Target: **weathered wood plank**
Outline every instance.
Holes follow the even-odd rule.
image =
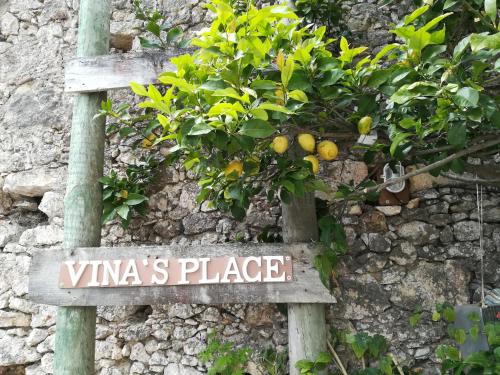
[[[291,375],[300,375],[300,370],[295,367],[295,363],[302,359],[308,359],[314,361],[318,353],[326,351],[326,331],[325,309],[323,304],[292,303],[288,305],[289,369]],[[314,196],[313,194],[307,194],[304,198],[294,197],[289,204],[282,204],[283,228],[283,237],[285,242],[289,243],[304,241],[317,240],[318,236],[318,227],[317,223]],[[318,374],[324,374],[324,371]]]
[[[142,84],[158,83],[157,77],[161,73],[167,71],[175,71],[176,67],[169,62],[170,58],[190,51],[173,50],[169,52],[116,54],[93,57],[81,57],[72,59],[67,63],[65,71],[65,91],[69,93],[79,93],[103,91],[125,88],[129,87],[129,82],[133,81]]]
[[[115,248],[80,248],[73,251],[43,251],[34,255],[30,269],[29,288],[30,299],[38,303],[66,306],[133,305],[158,304],[175,302],[182,303],[216,304],[223,303],[316,303],[335,303],[335,299],[321,283],[317,272],[311,264],[311,255],[315,252],[312,244],[298,243],[296,244],[235,244],[191,246],[139,247]],[[61,289],[58,285],[60,263],[67,260],[112,259],[140,259],[150,257],[186,258],[191,257],[257,256],[265,255],[292,255],[293,265],[293,281],[284,283],[255,283],[233,284],[192,285],[159,286],[116,288]]]

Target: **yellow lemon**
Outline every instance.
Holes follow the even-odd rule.
[[[312,169],[314,174],[317,174],[319,170],[319,162],[317,158],[313,155],[309,155],[305,157],[304,156],[304,160],[309,161],[312,165]]]
[[[366,116],[362,118],[361,118],[358,123],[358,130],[361,135],[365,135],[369,133],[370,133],[371,127],[371,126],[373,122],[372,118],[370,116]]]
[[[122,198],[123,197],[125,199],[129,198],[128,197],[128,191],[126,190],[121,190],[120,194]]]
[[[151,133],[142,141],[141,145],[143,148],[147,148],[147,149],[152,147],[153,146],[153,142],[156,138],[156,136],[155,134]]]
[[[243,164],[239,161],[237,160],[233,160],[227,165],[224,171],[224,173],[226,177],[230,176],[233,172],[236,172],[236,174],[239,178],[242,175],[243,171]]]
[[[275,90],[275,94],[278,98],[276,102],[276,104],[280,105],[284,105],[284,91],[280,88],[279,88]]]
[[[315,149],[315,141],[314,137],[310,134],[304,133],[298,135],[297,139],[299,144],[302,148],[304,150],[310,153],[313,153]]]
[[[281,154],[285,153],[287,150],[289,146],[288,138],[285,136],[278,136],[273,139],[272,143],[272,147],[276,153]]]
[[[319,143],[317,148],[318,150],[318,154],[325,160],[329,161],[333,160],[337,157],[338,153],[338,149],[337,145],[333,142],[328,140],[326,140]]]

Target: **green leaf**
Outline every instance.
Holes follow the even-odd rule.
[[[453,13],[449,12],[451,13],[446,13],[438,16],[434,18],[421,28],[420,27],[419,31],[428,31],[430,30],[440,22],[444,19],[453,14]]]
[[[293,74],[295,63],[292,57],[288,57],[281,73],[281,80],[284,87],[287,88],[289,82]]]
[[[484,0],[484,6],[486,15],[488,16],[495,26],[497,14],[497,0]]]
[[[143,96],[148,96],[148,92],[144,86],[135,82],[130,82],[129,84],[133,92],[138,95]]]
[[[421,29],[411,35],[409,39],[409,47],[413,50],[417,51],[419,53],[428,45],[431,43],[431,34]]]
[[[370,77],[367,83],[367,85],[373,88],[377,88],[388,81],[388,80],[392,75],[392,71],[387,69],[382,69],[378,70],[375,70]]]
[[[168,75],[160,75],[159,80],[163,83],[169,85],[175,86],[179,88],[181,90],[189,93],[193,93],[195,89],[195,86],[189,83],[184,79],[183,78],[179,78]]]
[[[130,210],[129,206],[125,204],[119,206],[116,211],[118,215],[122,218],[126,220],[129,214]]]
[[[285,107],[277,104],[271,103],[262,103],[256,108],[260,109],[274,111],[283,113],[288,114],[292,114],[294,113]]]
[[[146,26],[146,30],[147,30],[156,36],[159,37],[161,32],[160,26],[155,22],[153,21],[149,21]]]
[[[295,194],[295,185],[292,181],[288,180],[283,180],[282,182],[281,180],[281,185],[287,189],[287,190],[293,194],[294,192]]]
[[[108,210],[104,210],[102,218],[102,224],[105,224],[111,221],[115,216],[117,211],[116,207],[115,207]]]
[[[463,87],[458,90],[454,98],[455,103],[461,108],[476,107],[478,103],[479,99],[479,92],[471,87]]]
[[[301,359],[303,360],[300,360],[295,363],[295,367],[302,370],[309,370],[313,367],[314,363],[312,361],[305,359]]]
[[[449,306],[448,306],[444,308],[442,313],[445,320],[449,323],[454,323],[455,321],[455,312],[453,307]]]
[[[320,279],[323,285],[328,289],[330,289],[331,275],[332,270],[334,265],[330,257],[325,254],[321,254],[314,257],[314,266],[318,271]]]
[[[256,90],[275,90],[276,88],[276,82],[269,80],[256,80],[251,83],[250,87]]]
[[[291,99],[295,99],[295,100],[306,103],[308,102],[308,98],[306,94],[301,90],[292,90],[288,95]]]
[[[379,367],[383,374],[386,375],[391,375],[393,374],[392,367],[392,361],[391,357],[387,356],[384,356],[379,362]]]
[[[199,122],[201,123],[197,123],[189,130],[190,131],[186,134],[191,136],[202,135],[207,134],[213,131],[214,129],[213,127],[209,125],[204,122]]]
[[[171,43],[177,40],[183,34],[182,29],[178,28],[180,27],[176,27],[168,31],[167,36],[167,43]]]
[[[441,315],[438,311],[434,311],[432,314],[432,321],[436,322],[440,320],[441,319]]]
[[[346,52],[349,51],[349,47],[347,39],[343,36],[342,35],[340,42],[340,48],[342,52]]]
[[[409,319],[410,326],[413,328],[414,328],[417,326],[421,319],[421,313],[419,312],[412,314]]]
[[[330,354],[327,352],[320,352],[318,356],[315,361],[317,363],[328,364],[332,362],[332,358]]]
[[[394,44],[389,44],[384,46],[371,61],[370,64],[373,65],[374,65],[382,58],[388,53],[399,46],[399,44],[393,43]]]
[[[231,212],[234,218],[238,220],[242,220],[245,216],[246,214],[246,210],[242,207],[236,204],[233,204],[231,207]]]
[[[243,123],[243,125],[238,133],[254,138],[265,138],[270,136],[274,133],[276,129],[271,125],[267,122],[262,120],[256,119],[252,119]]]
[[[354,353],[358,359],[364,358],[363,357],[365,353],[368,348],[368,342],[370,341],[370,337],[366,332],[362,332],[360,333],[354,334],[350,334],[346,335],[346,341],[351,344],[351,347]]]
[[[459,0],[446,0],[443,6],[443,10],[449,9],[461,1]]]
[[[466,340],[466,334],[465,330],[461,329],[457,329],[454,333],[454,338],[456,342],[460,344],[464,344]]]
[[[412,133],[398,133],[392,140],[392,142],[390,148],[390,154],[393,156],[395,153],[398,146],[408,138],[412,136],[414,134]]]
[[[235,89],[231,87],[227,87],[229,88],[219,89],[215,90],[212,94],[212,96],[217,97],[228,97],[243,101],[248,102],[248,98],[247,100],[243,100],[243,97],[239,95]]]
[[[226,83],[222,80],[208,80],[200,86],[200,90],[201,89],[209,91],[214,91],[218,89],[222,89],[226,87]]]
[[[345,73],[342,69],[333,69],[324,73],[323,77],[320,79],[320,83],[321,87],[325,87],[333,85],[339,81],[339,79],[343,77]]]
[[[469,45],[470,43],[470,35],[468,35],[459,42],[455,47],[453,53],[453,59],[455,60],[459,58]]]
[[[436,350],[436,355],[439,359],[443,360],[448,359],[454,360],[456,361],[460,359],[460,355],[459,351],[456,347],[449,345],[439,345]]]
[[[468,355],[468,356],[464,358],[464,363],[467,364],[478,366],[480,366],[486,370],[490,367],[491,363],[489,356],[486,352],[475,352]],[[482,373],[485,374],[489,374],[485,372],[484,372]],[[493,372],[488,372],[491,374],[493,374]]]
[[[487,34],[470,34],[470,43],[472,52],[477,52],[484,49],[491,50],[500,49],[500,32],[491,35]]]
[[[161,45],[157,42],[141,37],[139,37],[140,45],[144,48],[161,48]]]
[[[479,327],[476,325],[475,325],[470,328],[469,333],[471,337],[471,339],[475,342],[477,341],[479,333]]]
[[[266,121],[268,120],[268,116],[267,112],[263,109],[259,108],[253,108],[255,109],[251,109],[250,112],[255,118]]]
[[[148,200],[148,198],[140,194],[134,193],[129,193],[127,198],[126,203],[128,206],[132,206],[140,204]]]
[[[429,5],[426,5],[419,8],[418,8],[409,15],[405,16],[404,21],[404,25],[408,25],[411,23],[423,14],[428,11],[430,7]]]
[[[463,123],[459,123],[457,124],[453,124],[449,129],[447,135],[448,143],[453,146],[460,147],[464,146],[467,138],[467,134],[466,125]]]
[[[465,161],[462,159],[456,159],[452,161],[450,165],[450,169],[455,173],[458,174],[462,174],[465,170]]]
[[[500,347],[498,347],[494,349],[494,354],[498,362],[499,360],[500,362]]]

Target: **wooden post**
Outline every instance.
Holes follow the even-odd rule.
[[[75,97],[73,114],[64,219],[64,248],[71,249],[84,246],[91,247],[100,246],[101,235],[102,191],[98,180],[103,174],[105,118],[92,119],[100,108],[100,103],[106,99],[106,92],[99,93],[79,94]],[[95,343],[96,307],[60,307],[57,313],[54,370],[54,375],[92,375],[95,371]],[[82,57],[108,54],[109,46],[111,0],[80,0],[79,27],[77,46],[77,56]]]
[[[290,375],[299,375],[300,371],[295,367],[295,363],[302,359],[314,360],[320,352],[327,352],[326,341],[326,333],[325,310],[323,304],[288,304],[288,333],[289,359]],[[282,204],[283,229],[283,238],[285,243],[302,242],[307,242],[318,239],[318,226],[317,222],[314,198],[314,194],[310,193],[303,198],[294,197],[289,204]]]

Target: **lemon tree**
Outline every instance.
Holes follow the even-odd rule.
[[[132,82],[131,89],[145,100],[138,105],[144,109],[142,121],[148,125],[143,129],[141,146],[150,149],[160,144],[169,145],[167,162],[182,162],[185,168],[194,171],[199,178],[200,191],[198,202],[208,201],[214,207],[231,211],[235,217],[242,218],[249,205],[251,197],[265,190],[270,201],[278,196],[285,201],[293,194],[300,196],[310,191],[328,188],[316,177],[321,163],[315,154],[317,141],[323,141],[318,151],[321,161],[331,161],[337,157],[338,148],[332,140],[322,140],[325,129],[346,133],[345,129],[335,126],[333,112],[348,114],[348,103],[333,104],[338,98],[349,94],[351,104],[361,97],[360,84],[356,81],[354,59],[364,48],[349,50],[348,56],[334,57],[327,47],[333,40],[324,38],[326,27],[301,26],[301,21],[289,7],[278,5],[258,9],[251,4],[242,12],[235,10],[227,0],[214,0],[206,6],[216,16],[211,26],[190,42],[198,48],[193,54],[186,54],[171,59],[177,68],[177,73],[164,73],[159,78],[163,85],[145,87]],[[303,158],[292,155],[290,145],[300,145],[307,155]]]
[[[142,100],[137,107],[138,115],[131,116],[128,104],[122,104],[114,108],[110,102],[103,103],[102,114],[117,119],[110,127],[111,131],[136,140],[136,144],[157,157],[158,162],[180,163],[197,176],[200,190],[196,201],[230,212],[238,219],[243,218],[253,196],[264,193],[270,201],[278,198],[287,203],[292,195],[301,197],[307,192],[329,189],[321,179],[321,165],[339,158],[339,140],[350,139],[353,146],[363,151],[365,161],[370,164],[383,160],[424,163],[435,173],[450,170],[460,173],[466,169],[465,155],[483,149],[495,153],[500,143],[500,114],[498,97],[500,36],[495,2],[478,0],[469,12],[475,20],[465,34],[448,33],[445,25],[452,25],[463,15],[458,12],[467,1],[439,1],[419,7],[391,29],[397,41],[385,46],[372,56],[365,47],[352,46],[345,37],[335,40],[325,37],[327,28],[307,25],[287,6],[275,5],[258,9],[249,2],[234,8],[231,0],[213,0],[206,5],[214,17],[210,26],[202,30],[191,42],[195,52],[171,58],[178,71],[160,74],[160,85],[143,86],[132,82],[130,87]],[[345,235],[337,217],[327,216],[319,220],[321,240],[328,250],[317,264],[323,280],[327,284],[337,254],[346,251]],[[378,189],[374,182],[367,180],[358,185],[341,186],[335,196],[344,200],[377,198],[362,192]],[[373,130],[377,131],[379,140],[372,146],[353,145],[358,136],[367,134]]]

